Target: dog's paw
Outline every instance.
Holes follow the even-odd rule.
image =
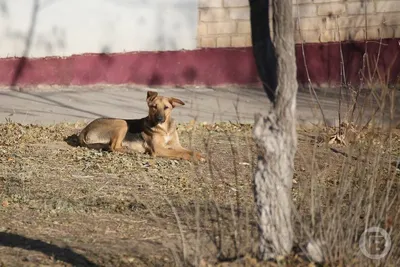
[[[113,149],[112,151],[116,153],[127,153],[128,151],[128,149],[124,147],[120,147],[122,148]]]

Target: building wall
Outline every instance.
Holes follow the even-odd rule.
[[[251,46],[249,5],[247,0],[77,0],[0,0],[0,58],[25,56],[30,57],[63,56],[88,53],[115,53],[141,51],[175,51],[209,47],[246,47]],[[400,37],[400,0],[293,0],[293,16],[296,26],[295,39],[296,43],[319,43],[349,40],[358,40]]]
[[[74,54],[95,53],[110,53],[138,51],[157,51],[191,49],[196,49],[196,39],[198,0],[60,0],[0,0],[0,58],[27,56],[25,57],[69,56]]]
[[[293,0],[293,17],[296,29],[295,36],[296,43],[320,43],[350,40],[359,41],[367,39],[396,38],[400,37],[400,0]],[[251,44],[248,0],[199,0],[199,14],[197,47],[243,47]]]
[[[32,87],[44,85],[81,86],[100,84],[125,84],[151,86],[239,86],[260,85],[251,44],[248,0],[0,0],[0,87]],[[337,86],[345,83],[354,86],[373,82],[378,78],[386,83],[400,84],[400,45],[400,0],[293,0],[293,18],[296,23],[295,37],[297,44],[304,43],[295,47],[296,54],[297,76],[299,84],[311,83],[316,86]],[[383,38],[381,41],[364,42],[364,38],[370,40]],[[339,43],[338,40],[354,40],[354,42]]]

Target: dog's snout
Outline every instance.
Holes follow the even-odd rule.
[[[156,118],[157,121],[160,122],[164,122],[165,120],[164,116],[160,115],[157,115]]]

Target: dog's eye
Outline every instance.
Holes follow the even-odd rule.
[[[164,110],[166,110],[170,107],[166,106],[165,105]]]

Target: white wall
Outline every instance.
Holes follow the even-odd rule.
[[[196,49],[196,41],[198,14],[198,0],[0,0],[0,58],[24,55],[30,57],[61,56],[68,56],[73,54],[92,53],[101,53],[139,51],[153,51],[191,49]]]

